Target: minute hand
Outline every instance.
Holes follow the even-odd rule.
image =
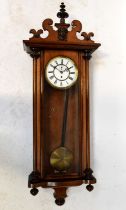
[[[61,71],[56,67],[58,66],[54,67],[54,69],[58,69],[56,70]]]
[[[68,71],[72,68],[74,67],[72,66],[68,68],[68,67],[63,71]]]

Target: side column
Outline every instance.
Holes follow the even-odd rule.
[[[90,60],[92,56],[91,55],[91,50],[85,50],[84,52],[84,56],[83,56],[85,60],[85,69],[86,79],[85,77],[86,85],[86,169],[84,171],[84,177],[85,183],[89,183],[88,184],[86,187],[86,188],[88,191],[92,191],[94,187],[91,185],[96,183],[96,178],[92,175],[93,171],[90,167],[90,97],[89,80],[89,60]]]
[[[28,183],[28,187],[32,187],[31,191],[30,191],[32,195],[36,195],[38,193],[38,189],[37,189],[34,187],[38,184],[37,183],[41,182],[41,173],[40,175],[41,169],[41,130],[40,126],[41,126],[40,120],[41,116],[41,94],[41,77],[40,58],[41,52],[35,51],[35,49],[32,49],[31,54],[30,54],[33,59],[33,170],[31,174],[29,176]]]

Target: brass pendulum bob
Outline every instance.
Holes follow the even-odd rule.
[[[69,90],[65,90],[65,102],[64,111],[63,122],[62,133],[61,142],[61,146],[54,150],[51,154],[50,159],[50,163],[53,168],[58,171],[64,171],[68,170],[71,166],[73,161],[73,155],[71,151],[67,148],[65,147],[66,131],[67,118],[68,102],[69,94]]]

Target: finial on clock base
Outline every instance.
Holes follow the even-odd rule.
[[[34,196],[36,196],[38,193],[40,191],[36,188],[34,188],[30,190],[30,193]]]
[[[90,184],[86,186],[86,189],[90,192],[94,189],[93,185]]]

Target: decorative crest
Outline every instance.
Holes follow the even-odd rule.
[[[73,20],[70,24],[66,23],[66,19],[67,17],[68,19],[69,15],[66,11],[65,7],[66,7],[64,3],[62,2],[60,5],[60,10],[57,14],[57,16],[60,20],[59,23],[56,23],[54,24],[57,29],[56,31],[53,27],[53,20],[51,19],[45,19],[42,23],[42,29],[37,30],[33,29],[30,30],[30,33],[34,35],[30,38],[30,40],[34,40],[42,42],[48,41],[54,42],[52,43],[59,41],[59,44],[62,40],[64,43],[65,44],[74,43],[74,45],[78,45],[78,43],[81,48],[82,44],[86,45],[89,44],[93,44],[94,42],[91,38],[95,35],[91,32],[87,33],[86,32],[82,32],[82,25],[80,21],[78,20]],[[45,31],[48,31],[48,36],[44,38],[40,36],[43,35]],[[81,38],[80,40],[77,36],[77,33],[80,34]],[[67,31],[70,26],[71,25],[71,30]]]

